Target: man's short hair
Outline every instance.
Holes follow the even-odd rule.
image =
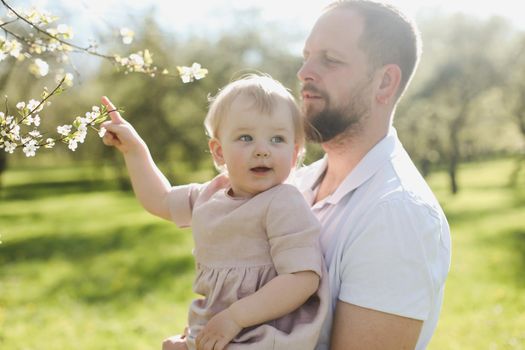
[[[386,3],[368,0],[340,0],[332,3],[325,8],[326,12],[336,9],[348,9],[353,10],[360,14],[364,20],[364,29],[359,44],[368,56],[373,69],[379,68],[387,64],[395,64],[399,66],[402,73],[398,95],[401,96],[406,89],[416,69],[421,53],[421,43],[420,34],[415,23],[398,9],[392,5]]]

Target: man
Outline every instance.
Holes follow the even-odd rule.
[[[323,159],[299,171],[295,180],[323,225],[321,243],[325,256],[332,295],[332,311],[323,330],[317,349],[425,349],[436,326],[443,296],[444,283],[450,266],[450,240],[448,224],[440,206],[400,143],[392,124],[396,105],[411,79],[420,55],[419,37],[415,26],[392,6],[364,0],[331,3],[316,22],[304,46],[304,63],[298,73],[302,86],[303,109],[307,121],[310,140],[320,142],[326,154]]]

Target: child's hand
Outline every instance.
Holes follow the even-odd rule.
[[[212,317],[205,327],[199,334],[196,339],[197,350],[223,350],[226,346],[242,329],[235,321],[232,317],[232,315],[229,309],[226,309]]]
[[[189,331],[189,327],[185,327],[183,334],[169,337],[163,341],[162,346],[162,350],[187,350],[188,348],[186,343],[186,339],[188,335]]]
[[[173,336],[164,340],[162,346],[162,350],[188,350],[187,344],[184,336]]]
[[[104,144],[115,147],[124,154],[133,152],[145,148],[145,144],[133,127],[122,117],[108,98],[104,96],[102,98],[102,102],[110,112],[109,115],[112,121],[107,121],[101,124],[107,131],[103,138]]]

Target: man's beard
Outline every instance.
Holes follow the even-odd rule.
[[[329,96],[308,83],[303,86],[303,91],[309,91],[317,94],[323,98],[325,102],[325,107],[320,111],[316,111],[305,108],[304,111],[306,120],[305,129],[306,137],[307,141],[318,143],[323,143],[331,140],[344,133],[355,133],[359,132],[362,120],[370,114],[370,107],[366,99],[368,96],[369,82],[365,82],[364,84],[360,84],[354,88],[350,96],[346,105],[339,107],[331,107]]]

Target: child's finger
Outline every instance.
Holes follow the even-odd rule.
[[[102,139],[103,143],[108,146],[119,146],[121,143],[119,139],[112,133],[110,132],[106,132],[106,133]]]
[[[122,117],[118,111],[116,111],[116,108],[109,99],[105,96],[103,96],[101,100],[108,110],[109,111],[113,111],[109,113],[109,115],[113,123],[118,124],[124,123],[126,121]]]

